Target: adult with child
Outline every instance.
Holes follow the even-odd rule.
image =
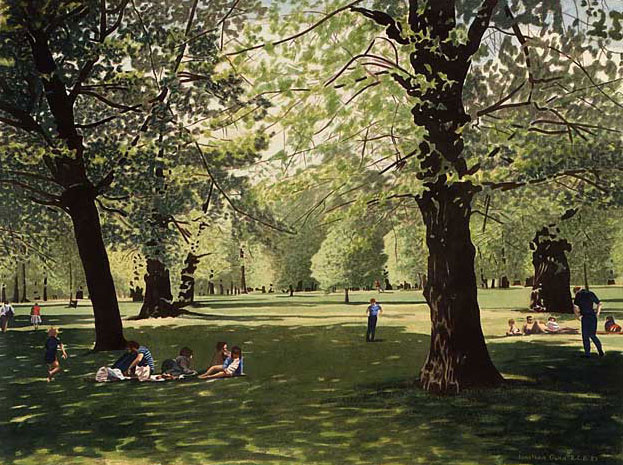
[[[367,307],[366,314],[368,317],[368,321],[366,335],[366,342],[374,342],[375,336],[375,332],[378,318],[382,312],[382,307],[377,303],[376,299],[372,298],[370,300],[370,305]]]
[[[58,329],[53,327],[48,330],[48,337],[45,343],[45,347],[44,360],[48,368],[48,374],[47,381],[51,382],[54,376],[61,371],[60,363],[56,351],[61,350],[63,359],[68,358],[64,346],[58,337]]]
[[[208,377],[208,373],[214,373],[218,371],[223,369],[223,365],[226,359],[231,355],[228,349],[227,342],[220,341],[217,342],[215,352],[207,369],[206,372],[199,376],[199,378],[204,379]]]
[[[204,374],[199,377],[205,379],[223,378],[228,377],[241,376],[243,373],[243,362],[242,351],[240,347],[234,346],[231,351],[231,354],[226,358],[221,366],[213,366]]]
[[[516,323],[514,319],[509,319],[508,322],[509,327],[507,331],[506,332],[506,336],[521,336],[522,332],[519,327],[516,326]]]
[[[3,333],[7,332],[9,320],[14,317],[15,313],[14,309],[10,304],[8,300],[5,300],[0,308],[0,328]]]
[[[597,321],[602,309],[602,303],[594,293],[586,289],[582,289],[577,285],[573,290],[575,295],[574,300],[574,312],[577,318],[581,321],[582,335],[584,353],[583,357],[589,358],[591,349],[590,342],[593,341],[601,358],[604,354],[601,342],[596,334],[597,330]],[[597,309],[592,308],[594,303]]]

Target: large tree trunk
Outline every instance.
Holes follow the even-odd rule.
[[[100,221],[93,194],[93,188],[77,186],[64,191],[63,202],[67,207],[74,226],[74,233],[85,275],[89,295],[93,308],[95,320],[95,345],[94,350],[118,350],[124,348],[125,342],[119,308],[116,293],[106,249],[103,241]]]
[[[570,271],[565,252],[571,251],[571,245],[565,240],[557,237],[557,232],[545,227],[537,232],[530,246],[533,251],[533,262],[535,273],[533,288],[533,295],[530,306],[532,310],[558,313],[573,313],[573,307],[570,290]]]
[[[148,259],[147,264],[145,278],[145,294],[143,304],[138,317],[140,319],[155,317],[172,317],[177,316],[182,312],[172,302],[173,298],[172,296],[169,271],[162,262],[156,259]]]
[[[440,393],[457,393],[466,388],[497,386],[503,379],[489,357],[480,323],[480,314],[477,298],[477,286],[474,265],[475,250],[471,240],[469,227],[471,210],[470,204],[473,194],[471,183],[457,183],[450,186],[438,183],[422,195],[419,203],[427,231],[427,243],[429,251],[428,266],[428,278],[423,292],[431,311],[431,340],[429,354],[420,374],[420,382],[425,390]]]

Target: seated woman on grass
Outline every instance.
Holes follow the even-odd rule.
[[[621,326],[616,323],[613,316],[609,315],[606,319],[604,327],[606,332],[611,333],[620,333],[622,330]]]
[[[243,366],[242,351],[238,346],[234,346],[229,357],[226,358],[222,366],[213,366],[204,374],[200,377],[209,379],[241,376],[243,373]]]

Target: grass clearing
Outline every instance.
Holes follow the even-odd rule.
[[[508,317],[524,322],[528,289],[480,291],[483,327],[493,361],[509,382],[504,388],[449,397],[430,396],[412,385],[429,346],[429,317],[421,292],[389,292],[378,296],[385,309],[376,335],[382,342],[365,344],[365,302],[375,293],[352,293],[350,305],[341,304],[342,295],[306,294],[290,298],[281,294],[202,298],[194,310],[203,316],[143,321],[124,321],[126,335],[150,347],[158,365],[186,344],[195,350],[195,365],[204,369],[218,339],[243,346],[247,377],[208,383],[194,380],[172,383],[128,383],[97,385],[83,379],[116,358],[116,353],[87,353],[93,342],[93,319],[86,302],[77,309],[48,305],[43,307],[44,329],[51,324],[60,326],[71,358],[62,363],[65,370],[54,383],[46,383],[42,347],[46,333],[30,329],[27,307],[19,307],[10,332],[0,336],[0,393],[5,403],[0,412],[0,464],[69,465],[339,464],[510,464],[590,462],[602,464],[622,464],[623,408],[623,336],[602,336],[607,355],[602,359],[582,360],[580,335],[503,337]],[[605,305],[605,313],[623,316],[623,288],[596,288]],[[128,316],[138,313],[138,304],[122,303],[122,314]],[[569,315],[559,318],[568,325],[580,327]]]

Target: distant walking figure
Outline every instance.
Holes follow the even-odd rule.
[[[590,291],[576,286],[574,289],[575,296],[574,301],[574,312],[577,318],[581,320],[582,337],[584,349],[584,357],[590,357],[590,341],[592,340],[596,347],[600,357],[604,355],[601,343],[596,335],[597,327],[597,320],[600,314],[602,308],[602,304],[596,295]],[[593,307],[594,303],[597,305],[596,311]]]
[[[370,304],[367,308],[366,314],[368,315],[368,323],[366,337],[366,342],[370,342],[374,341],[375,337],[375,332],[377,323],[378,315],[382,313],[382,309],[380,305],[376,301],[376,299],[372,298],[370,300]]]
[[[3,333],[7,331],[8,324],[9,320],[13,317],[15,313],[13,308],[6,299],[3,304],[0,308],[0,328]]]
[[[39,325],[42,323],[41,314],[41,309],[37,302],[35,302],[35,303],[31,308],[30,317],[31,315],[31,323],[34,327],[35,330],[37,330]]]

